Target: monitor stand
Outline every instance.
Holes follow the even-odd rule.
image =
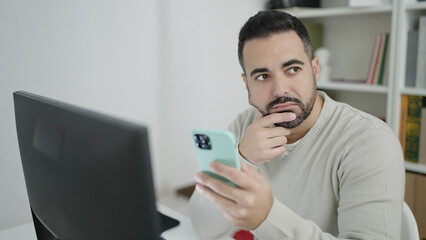
[[[56,240],[60,239],[55,236],[42,224],[38,218],[31,209],[34,225],[36,233],[38,239],[55,240]],[[161,213],[161,212],[157,211],[160,217],[160,234],[174,227],[178,226],[180,222],[177,220]]]
[[[179,225],[179,221],[175,219],[161,213],[162,212],[157,211],[160,216],[160,232],[163,233],[163,232],[168,230]]]
[[[170,217],[164,214],[163,214],[157,210],[158,213],[160,217],[160,234],[170,229],[179,225],[179,221],[176,219]],[[164,238],[160,236],[160,238],[161,240],[165,240]]]

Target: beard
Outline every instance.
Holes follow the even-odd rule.
[[[292,97],[287,96],[283,96],[279,97],[267,104],[265,108],[261,108],[252,103],[250,91],[248,92],[250,105],[256,108],[265,116],[272,114],[271,110],[276,105],[285,103],[290,102],[296,104],[300,111],[301,112],[295,112],[291,110],[282,111],[277,113],[288,112],[294,112],[296,115],[296,119],[288,122],[284,122],[276,123],[273,125],[283,127],[289,129],[294,128],[300,125],[305,119],[309,117],[309,116],[312,111],[317,95],[317,91],[316,82],[317,81],[313,80],[314,84],[311,93],[311,95],[305,104],[300,99]]]

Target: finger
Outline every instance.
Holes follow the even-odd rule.
[[[293,121],[294,120],[296,119],[296,114],[292,112],[284,112],[282,113],[274,113],[266,116],[260,119],[259,122],[260,126],[266,128],[276,123]]]
[[[270,154],[273,156],[278,156],[284,153],[285,151],[285,146],[283,145],[284,146],[279,146],[275,147],[270,150]]]
[[[235,202],[239,202],[242,197],[242,190],[237,187],[232,186],[224,182],[223,181],[210,176],[204,173],[199,173],[196,175],[196,179],[197,183],[204,185],[202,186],[207,186],[207,187],[215,192],[220,195]]]
[[[272,138],[284,136],[289,136],[291,134],[291,130],[283,127],[276,127],[272,128],[268,128],[264,130],[266,131],[265,137],[268,138]]]
[[[215,204],[225,217],[232,222],[232,220],[233,222],[235,217],[239,217],[241,215],[239,211],[237,210],[239,209],[238,204],[228,199],[213,191],[207,187],[199,184],[196,185],[196,190],[202,195]]]
[[[202,195],[215,204],[216,206],[221,207],[224,209],[227,207],[231,206],[232,204],[236,204],[235,202],[227,198],[226,198],[212,190],[207,186],[200,184],[196,184],[196,190]]]
[[[270,148],[263,152],[259,154],[261,160],[260,160],[256,163],[257,165],[262,164],[271,160],[284,153],[285,151],[285,145],[280,145],[282,146],[277,146],[273,148]]]
[[[278,136],[268,139],[268,141],[264,144],[266,144],[266,148],[272,149],[273,148],[284,146],[287,142],[287,137],[285,136]]]
[[[236,223],[238,219],[244,216],[245,215],[244,208],[242,208],[237,204],[234,202],[227,200],[229,199],[224,198],[213,191],[209,189],[204,186],[196,186],[196,189],[204,196],[209,200],[214,203],[221,213],[230,221],[234,223]]]
[[[259,140],[264,139],[269,139],[277,137],[287,136],[291,135],[291,130],[283,127],[276,127],[272,128],[265,128],[258,132],[256,136]]]
[[[220,180],[212,178],[209,182],[201,183],[199,183],[200,187],[202,186],[206,187],[218,195],[223,197],[234,202],[239,204],[237,205],[248,205],[247,200],[248,196],[246,191],[238,187],[235,187],[228,184]]]
[[[233,167],[228,166],[219,162],[213,162],[209,164],[209,168],[215,173],[227,179],[235,184],[240,188],[245,189],[249,187],[250,185],[251,179],[249,178],[239,170]]]

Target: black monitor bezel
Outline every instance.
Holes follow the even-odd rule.
[[[25,151],[30,149],[28,135],[34,135],[35,122],[35,118],[44,117],[54,115],[63,115],[62,118],[72,116],[78,119],[97,122],[108,125],[121,131],[126,131],[133,135],[134,141],[138,145],[136,154],[139,164],[138,168],[140,189],[135,189],[135,191],[141,191],[144,195],[143,201],[140,202],[140,206],[144,211],[146,219],[151,220],[150,229],[142,238],[155,239],[159,238],[160,230],[158,215],[156,207],[155,195],[150,156],[147,127],[102,114],[80,107],[46,97],[22,91],[13,92],[15,107],[15,114],[17,131],[22,163],[29,200],[35,226],[39,240],[44,239],[59,239],[66,238],[68,233],[57,232],[57,225],[45,223],[57,219],[55,216],[50,216],[40,210],[41,208],[36,205],[43,201],[40,194],[36,190],[37,179],[32,174],[28,162],[32,160]],[[117,212],[121,208],[127,206],[119,206],[111,212]],[[46,230],[51,233],[53,238],[48,238],[46,234]],[[110,235],[109,239],[117,239],[118,236]],[[105,233],[109,231],[113,232],[113,229],[104,229]],[[107,234],[99,234],[104,240]],[[80,239],[84,238],[84,233],[79,233],[81,237]],[[92,232],[90,239],[97,234]],[[94,226],[94,231],[101,231]],[[62,216],[61,220],[67,217]],[[39,229],[43,226],[46,229]],[[113,213],[110,217],[115,217]],[[97,224],[94,220],[92,224]],[[88,231],[87,228],[83,231]]]

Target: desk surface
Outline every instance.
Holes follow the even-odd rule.
[[[180,240],[194,240],[198,239],[194,231],[193,230],[191,222],[189,218],[175,211],[160,204],[157,204],[157,210],[164,214],[168,216],[176,219],[180,221],[180,224],[176,227],[163,232],[161,236],[166,239],[175,240],[173,239]]]
[[[157,209],[162,213],[176,219],[180,221],[179,226],[164,232],[161,236],[166,239],[175,240],[196,240],[198,239],[195,233],[192,228],[192,225],[189,218],[171,209],[160,204],[158,204]],[[34,229],[33,222],[11,228],[2,230],[0,232],[0,240],[37,240],[36,234]],[[223,238],[223,240],[233,239],[231,238]]]

